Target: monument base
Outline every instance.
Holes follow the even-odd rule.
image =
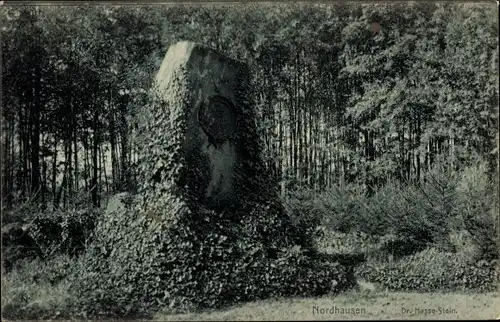
[[[176,220],[169,223],[159,221],[156,215],[146,213],[137,206],[139,198],[135,197],[134,206],[129,207],[122,205],[104,215],[99,223],[93,243],[74,270],[74,278],[78,286],[74,290],[78,308],[93,316],[103,314],[124,316],[129,315],[143,316],[160,309],[170,308],[175,311],[222,307],[240,302],[281,297],[308,296],[318,296],[337,293],[353,286],[353,277],[349,267],[323,259],[310,257],[311,250],[295,245],[278,247],[279,238],[272,239],[268,236],[283,236],[287,233],[273,227],[270,222],[279,221],[278,216],[257,205],[248,213],[221,213],[209,210],[197,213],[186,208],[170,207],[164,211],[177,213]],[[242,221],[234,221],[235,215],[245,217]]]

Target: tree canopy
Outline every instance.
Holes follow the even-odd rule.
[[[135,148],[131,135],[135,128],[135,114],[143,105],[153,77],[168,47],[179,40],[191,40],[210,46],[250,65],[253,76],[253,90],[267,165],[286,190],[299,184],[318,189],[349,182],[363,183],[370,189],[390,177],[417,182],[440,156],[445,156],[452,168],[459,168],[483,158],[489,162],[491,174],[496,171],[498,147],[498,28],[495,4],[414,3],[410,4],[251,4],[239,4],[122,6],[118,5],[60,6],[2,6],[2,37],[3,197],[7,204],[40,198],[42,205],[65,206],[79,196],[82,201],[99,205],[102,194],[131,188],[134,176]],[[380,25],[380,31],[374,31],[372,23]]]

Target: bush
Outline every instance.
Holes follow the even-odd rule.
[[[481,260],[481,255],[482,253],[480,248],[475,241],[472,235],[466,230],[454,230],[450,232],[449,239],[453,247],[455,253],[461,258],[468,263],[473,264]]]
[[[458,181],[458,173],[448,169],[446,163],[436,163],[430,172],[425,173],[421,181],[410,184],[391,183],[379,191],[372,199],[371,205],[384,209],[388,218],[388,233],[395,237],[387,242],[385,248],[394,255],[399,257],[413,254],[428,247],[436,247],[444,251],[452,251],[448,235],[455,225],[454,220],[458,211],[456,188]]]
[[[26,228],[27,233],[37,242],[46,257],[50,257],[53,253],[66,253],[74,255],[85,249],[90,239],[94,229],[95,223],[99,214],[99,210],[89,207],[81,209],[59,209],[52,211],[40,211],[30,214],[25,220],[27,221]]]
[[[498,289],[500,274],[496,261],[482,261],[472,264],[453,253],[439,251],[434,248],[430,248],[418,253],[393,262],[368,262],[357,268],[357,275],[363,278],[370,282],[377,283],[388,290],[393,291],[416,291],[421,292],[444,291],[472,291],[483,292],[494,291]]]
[[[299,225],[303,225],[309,227],[313,230],[320,225],[329,230],[345,233],[358,229],[361,225],[360,221],[361,219],[362,205],[359,201],[364,197],[361,190],[354,186],[349,186],[344,188],[338,187],[333,187],[327,191],[319,192],[312,190],[303,189],[289,194],[285,200],[285,204],[289,213]]]
[[[458,172],[451,170],[445,162],[435,163],[432,170],[425,174],[420,182],[404,183],[389,180],[374,193],[369,196],[358,189],[351,187],[343,188],[335,187],[326,192],[308,197],[305,202],[294,207],[306,216],[312,214],[313,218],[319,218],[322,225],[331,230],[342,232],[348,231],[362,233],[375,237],[379,239],[383,236],[392,236],[385,240],[383,247],[387,253],[397,257],[410,255],[429,247],[435,247],[444,251],[453,251],[453,246],[449,237],[451,232],[460,230],[457,219],[463,208],[460,200],[459,187],[460,177]],[[486,197],[476,194],[473,199],[479,202]],[[480,217],[476,210],[475,218]],[[469,223],[476,222],[469,219]],[[490,235],[492,230],[490,225]]]
[[[467,168],[463,170],[457,190],[460,210],[458,229],[467,231],[471,240],[478,249],[478,259],[490,260],[499,258],[500,245],[500,241],[498,233],[498,197],[497,190],[492,183],[487,174],[487,166],[486,162],[479,162],[475,165]]]
[[[437,162],[432,170],[424,174],[421,182],[405,183],[390,180],[369,197],[353,187],[341,188],[335,187],[326,192],[318,193],[311,191],[304,191],[288,200],[288,205],[296,217],[305,217],[300,220],[312,226],[319,225],[327,231],[335,232],[331,237],[315,235],[323,248],[345,250],[345,239],[340,240],[337,235],[348,231],[358,233],[357,240],[363,235],[369,235],[373,247],[357,245],[351,247],[350,253],[371,252],[376,248],[378,253],[397,258],[411,255],[430,247],[446,252],[467,253],[470,262],[497,259],[500,247],[498,235],[498,200],[487,174],[485,163],[480,163],[458,172],[451,169],[446,162]]]
[[[439,211],[439,201],[429,201],[428,197],[418,188],[393,182],[389,182],[369,197],[355,187],[348,187],[344,188],[336,187],[321,193],[310,191],[302,191],[287,199],[286,205],[296,222],[303,227],[307,227],[307,231],[314,232],[311,236],[330,248],[336,241],[329,242],[325,240],[326,236],[317,233],[318,227],[322,227],[323,231],[334,232],[341,235],[356,236],[357,242],[364,236],[370,236],[366,242],[376,244],[384,236],[393,236],[385,239],[382,246],[387,253],[396,256],[403,256],[415,253],[431,245],[438,244],[448,232],[447,218],[452,215]],[[358,252],[362,251],[357,244],[350,252]],[[337,245],[338,249],[346,252],[345,245]],[[340,242],[345,244],[345,239]]]
[[[316,244],[320,252],[331,254],[367,254],[379,248],[381,243],[383,242],[383,237],[368,235],[364,233],[342,233],[324,228],[323,235],[316,240]]]
[[[317,199],[314,193],[306,190],[302,190],[284,198],[283,199],[283,203],[285,210],[290,216],[293,225],[300,231],[297,233],[303,237],[304,242],[312,242],[323,235],[320,227],[324,216],[315,203]],[[307,245],[311,247],[313,245]]]

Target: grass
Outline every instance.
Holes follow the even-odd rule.
[[[170,314],[168,308],[155,314],[152,319],[158,321],[207,320],[244,320],[248,321],[267,320],[323,320],[372,319],[376,320],[385,319],[489,319],[500,318],[500,293],[422,293],[388,292],[379,285],[358,279],[358,289],[334,297],[328,296],[317,298],[288,298],[251,302],[219,310],[213,310],[183,314]],[[24,262],[21,266],[6,274],[2,271],[2,318],[45,319],[72,319],[71,286],[64,278],[59,278],[72,264],[72,259],[66,256],[58,256],[47,262],[36,260]],[[328,254],[332,249],[341,250],[344,245],[346,253],[355,249],[372,250],[377,247],[376,243],[364,243],[349,234],[338,234],[328,233],[324,243],[319,243],[320,249]],[[358,314],[342,314],[341,309],[358,309]],[[333,307],[335,312],[329,312]]]
[[[152,320],[157,321],[217,320],[224,321],[295,320],[346,320],[421,319],[494,319],[500,317],[500,293],[477,294],[455,293],[411,293],[379,291],[369,285],[363,285],[362,289],[353,290],[335,297],[328,296],[317,298],[295,298],[258,301],[243,304],[219,310],[213,310],[183,314],[169,314],[167,310],[156,313]],[[21,314],[24,319],[72,319],[68,312],[71,305],[68,291],[71,286],[63,281],[54,284],[43,281],[33,282],[22,269],[2,275],[2,318],[6,317],[8,313]],[[355,310],[354,314],[342,313],[342,310]],[[336,308],[336,312],[329,312],[329,310]],[[4,309],[11,310],[7,313]]]
[[[153,319],[158,321],[215,320],[223,321],[296,320],[352,320],[413,319],[494,319],[500,316],[500,297],[499,293],[479,294],[433,293],[420,293],[364,292],[353,292],[335,297],[282,299],[254,302],[222,310],[172,315],[160,312]],[[358,311],[359,314],[342,314],[341,309]],[[336,312],[329,312],[333,307]]]
[[[251,302],[219,310],[213,310],[183,314],[170,314],[166,309],[155,314],[152,319],[157,321],[208,320],[243,320],[247,321],[268,320],[323,320],[372,319],[376,320],[385,319],[492,319],[500,317],[500,293],[488,293],[484,294],[470,293],[420,293],[386,292],[373,283],[358,281],[359,288],[334,297],[328,296],[317,298],[289,298]],[[52,264],[32,261],[13,271],[2,275],[2,318],[45,319],[71,319],[71,297],[69,291],[71,287],[64,279],[55,283],[48,278]],[[357,314],[342,313],[341,309],[358,310]],[[66,258],[53,259],[61,263]],[[337,311],[330,312],[332,308]]]
[[[2,295],[1,298],[2,318],[9,316],[17,316],[27,319],[51,319],[67,317],[70,306],[71,297],[70,292],[71,285],[67,281],[63,279],[55,283],[50,281],[50,272],[47,268],[52,265],[50,263],[46,264],[38,260],[27,262],[23,265],[6,274],[2,271],[1,286]],[[61,261],[61,257],[54,259]]]

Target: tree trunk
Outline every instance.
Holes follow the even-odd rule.
[[[102,146],[100,146],[99,149],[99,166],[100,170],[99,175],[99,180],[102,181],[102,176],[104,176],[104,181],[106,189],[106,193],[109,193],[109,184],[107,175],[106,170],[106,157],[105,153],[102,149]]]
[[[116,131],[115,116],[115,112],[113,104],[112,91],[109,87],[109,97],[108,101],[109,107],[110,123],[109,136],[110,140],[111,162],[111,174],[112,176],[111,179],[114,190],[118,187],[119,170],[119,166],[117,158],[116,150],[117,148]]]
[[[80,181],[79,174],[79,164],[78,151],[79,153],[78,144],[78,134],[77,127],[78,125],[76,120],[76,116],[75,115],[73,130],[73,139],[74,153],[74,170],[75,190],[78,194],[79,190],[79,179]]]
[[[121,135],[120,133],[121,141],[121,152],[120,161],[121,165],[120,170],[120,182],[123,187],[130,187],[130,176],[131,174],[129,170],[129,149],[128,130],[127,132],[128,126],[126,116],[126,108],[122,108],[120,115],[120,120],[121,122],[120,127]]]
[[[42,158],[42,164],[41,185],[41,205],[43,209],[46,207],[46,202],[47,182],[47,164],[46,159],[44,154]],[[41,145],[44,149],[45,151],[46,147],[46,137],[42,135],[42,145]]]
[[[13,160],[9,157],[11,157],[11,138],[12,134],[10,125],[4,133],[4,141],[2,149],[2,154],[4,157],[2,168],[3,175],[2,182],[2,190],[3,192],[2,196],[3,202],[9,208],[12,204],[12,190],[10,190],[11,177],[10,175],[11,173],[10,169],[13,164]],[[5,128],[7,124],[3,124],[3,128]],[[11,122],[13,120],[8,120]]]
[[[417,164],[416,175],[417,179],[417,183],[420,182],[421,172],[421,155],[420,151],[421,141],[421,115],[419,112],[417,122],[417,134],[416,138],[417,142],[417,150],[418,148],[417,155],[417,161],[416,159]]]
[[[52,191],[52,196],[54,204],[54,207],[57,207],[58,205],[56,193],[57,184],[56,179],[57,181],[57,171],[58,173],[57,164],[57,142],[57,137],[54,136],[53,156],[52,163],[52,181],[51,185]]]
[[[70,189],[71,181],[69,177],[71,173],[70,163],[72,154],[71,153],[71,139],[68,145],[68,143],[66,140],[65,145],[65,153],[64,158],[65,162],[64,173],[64,178],[63,183],[65,183],[61,185],[61,190],[63,190],[63,208],[66,208],[68,199],[70,196]]]
[[[69,198],[73,198],[73,184],[74,186],[73,177],[73,167],[72,163],[73,157],[73,148],[72,150],[73,144],[72,133],[73,133],[72,129],[68,128],[68,135],[66,139],[65,145],[67,146],[67,153],[65,156],[65,161],[68,165],[67,170],[67,184],[65,196]]]
[[[93,106],[94,110],[93,117],[93,139],[92,160],[93,174],[91,182],[91,192],[93,205],[96,207],[99,207],[99,202],[98,187],[98,137],[99,139],[98,130],[98,111],[97,106]]]
[[[281,187],[281,194],[284,195],[285,193],[285,188],[283,184],[283,171],[285,156],[286,158],[285,151],[283,141],[284,140],[283,135],[283,121],[282,104],[280,100],[278,103],[278,116],[279,114],[278,125],[279,128],[278,133],[278,151],[279,155],[278,162],[278,177]]]
[[[88,138],[89,136],[87,132],[84,138],[84,173],[85,187],[85,191],[88,192],[91,190],[89,186],[89,180],[91,177],[90,171],[89,150],[89,142]]]

